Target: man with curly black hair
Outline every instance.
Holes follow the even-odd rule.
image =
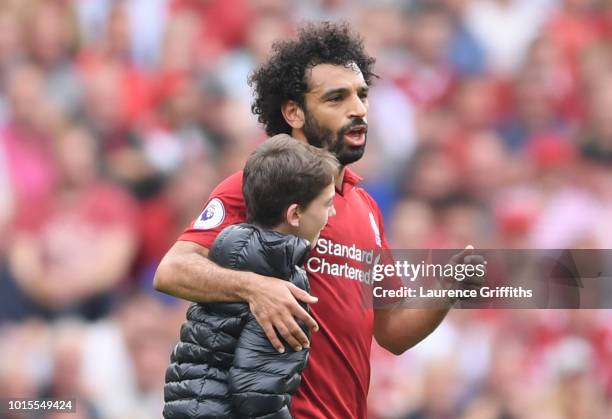
[[[248,83],[254,87],[255,98],[251,109],[270,136],[282,133],[292,134],[294,129],[301,130],[309,144],[331,150],[344,166],[359,160],[364,154],[367,125],[366,119],[368,89],[376,75],[372,71],[375,60],[364,52],[360,39],[351,34],[348,25],[338,25],[324,23],[307,25],[300,30],[298,40],[280,41],[273,46],[273,53],[269,60],[251,75]],[[353,81],[356,97],[361,103],[352,112],[342,126],[327,126],[328,122],[324,117],[339,116],[337,111],[334,116],[319,103],[333,104],[337,109],[349,92],[337,83],[331,83],[329,77],[334,77],[340,82],[346,80]],[[320,95],[326,87],[338,84],[339,89],[326,91],[324,96]],[[345,136],[355,141],[342,141]],[[327,115],[320,115],[318,111],[326,111]],[[318,81],[328,81],[325,85]]]
[[[400,354],[423,339],[442,321],[448,309],[395,310],[375,309],[363,300],[365,288],[372,284],[365,268],[372,250],[387,248],[380,211],[372,198],[358,185],[360,178],[347,166],[363,157],[366,144],[369,87],[376,76],[373,72],[374,59],[364,52],[362,40],[352,32],[347,24],[317,23],[301,27],[297,38],[276,43],[269,59],[249,79],[256,95],[252,109],[270,136],[286,133],[297,139],[331,151],[342,165],[336,184],[334,203],[337,215],[331,218],[308,256],[306,267],[311,287],[311,295],[286,281],[221,268],[207,259],[208,250],[218,233],[226,226],[245,221],[245,203],[242,191],[242,172],[237,173],[224,180],[212,193],[203,211],[165,256],[156,273],[155,286],[158,290],[196,302],[246,301],[272,344],[280,352],[311,347],[310,360],[303,374],[302,383],[292,402],[291,411],[296,418],[364,418],[368,415],[366,403],[370,374],[369,356],[372,338],[393,353]],[[298,325],[298,320],[314,331],[311,343]],[[310,304],[312,317],[298,302]]]

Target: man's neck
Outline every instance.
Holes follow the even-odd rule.
[[[338,174],[335,181],[335,186],[337,190],[342,190],[343,179],[345,174],[346,168],[346,166],[341,166]]]

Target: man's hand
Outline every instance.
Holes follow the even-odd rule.
[[[288,281],[252,274],[254,276],[248,281],[244,297],[249,304],[251,312],[265,332],[272,345],[281,353],[285,352],[285,348],[277,333],[296,351],[309,347],[309,340],[297,323],[296,319],[300,320],[311,330],[318,331],[318,326],[314,319],[299,305],[298,300],[308,304],[316,303],[318,299]]]
[[[474,254],[474,246],[469,245],[459,253],[453,256],[450,261],[454,265],[460,264],[463,265],[470,265],[474,266],[479,265],[485,265],[485,258],[481,255]],[[478,291],[484,284],[485,280],[484,276],[480,277],[476,275],[467,276],[460,281],[456,279],[452,279],[456,288],[458,288]]]
[[[318,331],[318,326],[314,320],[299,304],[298,300],[308,304],[316,303],[318,299],[310,295],[287,281],[263,276],[250,272],[238,271],[220,267],[208,259],[208,249],[195,243],[178,240],[163,258],[155,274],[154,285],[156,290],[194,302],[233,302],[244,301],[248,302],[252,313],[265,332],[271,343],[279,352],[284,352],[285,348],[277,333],[296,351],[309,346],[309,341],[296,320],[301,320],[310,330]]]

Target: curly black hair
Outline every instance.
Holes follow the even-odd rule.
[[[264,125],[267,134],[271,136],[283,133],[291,135],[291,128],[285,120],[281,112],[281,105],[289,100],[293,100],[303,108],[305,103],[305,94],[308,90],[307,81],[305,77],[306,70],[318,64],[328,64],[349,66],[355,63],[363,75],[365,81],[369,86],[376,76],[372,71],[375,59],[365,53],[362,39],[351,31],[348,23],[317,22],[305,24],[299,28],[297,39],[277,41],[272,45],[272,53],[268,60],[251,74],[248,81],[254,92],[254,100],[250,110],[258,117],[258,121]]]

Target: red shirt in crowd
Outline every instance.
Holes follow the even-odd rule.
[[[357,279],[357,271],[348,268],[363,268],[368,250],[386,248],[381,214],[374,200],[361,188],[357,187],[360,178],[348,168],[345,173],[341,190],[337,190],[334,200],[336,215],[331,217],[323,230],[315,248],[311,251],[305,267],[308,273],[312,294],[320,300],[309,307],[320,328],[318,332],[312,333],[310,355],[298,392],[293,396],[291,410],[295,418],[364,418],[368,415],[366,401],[370,377],[370,353],[373,331],[373,309],[363,297],[372,294],[363,292],[371,286],[367,278]],[[213,191],[203,212],[181,236],[179,240],[191,241],[210,249],[217,234],[228,225],[244,222],[246,209],[242,191],[242,172],[238,172],[225,180]],[[363,250],[362,257],[357,250]]]
[[[65,198],[57,192],[45,199],[27,201],[20,209],[12,224],[13,228],[18,231],[26,231],[30,233],[49,234],[51,230],[57,233],[59,229],[73,228],[81,233],[74,235],[73,240],[78,241],[84,239],[82,234],[86,231],[94,236],[104,230],[114,226],[135,229],[138,213],[137,204],[127,192],[113,184],[98,181],[76,195]]]

